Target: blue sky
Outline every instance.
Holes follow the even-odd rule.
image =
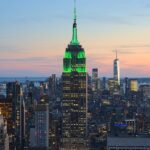
[[[73,0],[0,0],[0,60],[1,64],[0,68],[1,76],[47,76],[52,73],[61,74],[62,70],[62,60],[66,46],[70,42],[72,33],[73,5]],[[77,0],[78,31],[79,40],[86,50],[87,58],[87,66],[90,73],[91,67],[98,67],[100,70],[101,76],[112,76],[112,62],[114,58],[114,49],[118,49],[121,63],[121,68],[122,76],[149,76],[150,72],[145,69],[150,63],[147,59],[150,55],[149,49],[150,45],[149,39],[150,39],[150,0]],[[144,61],[137,62],[140,53],[144,56]],[[143,72],[140,74],[137,72]]]

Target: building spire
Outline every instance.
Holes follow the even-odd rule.
[[[116,49],[116,59],[118,59],[118,51]]]
[[[72,40],[70,44],[73,45],[79,45],[78,39],[77,36],[77,26],[76,19],[77,21],[76,8],[76,0],[74,0],[74,17],[73,30]]]
[[[76,11],[76,0],[74,0],[74,20],[75,22],[77,18]]]

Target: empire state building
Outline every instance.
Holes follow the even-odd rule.
[[[76,7],[74,7],[74,15],[73,32],[72,39],[70,43],[66,49],[63,61],[63,71],[62,75],[63,85],[63,89],[62,110],[62,150],[85,150],[86,148],[86,138],[87,118],[86,114],[87,110],[87,85],[86,81],[87,76],[86,69],[86,59],[85,52],[81,45],[79,43],[77,36],[77,26]]]

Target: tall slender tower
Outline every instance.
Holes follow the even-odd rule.
[[[118,85],[120,85],[120,69],[119,60],[117,54],[117,50],[116,53],[116,59],[114,61],[114,80],[117,81]]]
[[[86,80],[87,76],[86,69],[86,59],[84,50],[81,45],[80,45],[77,37],[76,8],[76,1],[73,2],[75,2],[74,11],[74,15],[73,32],[72,39],[70,43],[66,49],[65,54],[63,61],[63,72],[62,76],[63,82],[63,89],[62,110],[62,116],[63,114],[62,123],[62,150],[84,150],[86,146],[86,131],[87,121],[86,117],[87,105],[87,87]]]

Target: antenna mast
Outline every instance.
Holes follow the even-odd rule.
[[[116,59],[118,59],[118,51],[116,49]]]
[[[74,20],[78,19],[77,18],[76,11],[76,0],[74,0]]]

